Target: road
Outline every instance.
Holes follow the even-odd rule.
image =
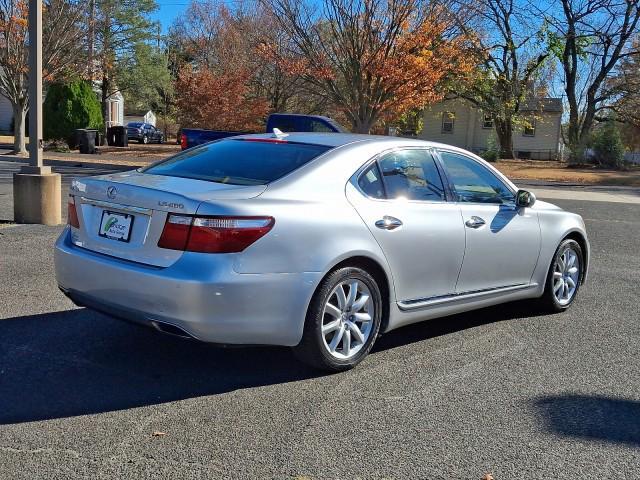
[[[0,225],[0,475],[1,479],[98,478],[142,478],[477,479],[489,472],[497,479],[631,479],[640,477],[640,311],[637,289],[640,266],[640,204],[558,200],[558,205],[584,215],[594,249],[589,280],[571,311],[554,316],[536,314],[531,303],[516,303],[403,328],[380,339],[371,355],[357,369],[337,375],[321,375],[299,364],[286,348],[249,348],[223,349],[165,336],[73,306],[55,287],[51,246],[61,227]],[[0,166],[0,219],[6,218],[10,178]]]

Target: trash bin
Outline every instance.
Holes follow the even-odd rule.
[[[127,147],[128,145],[127,129],[123,126],[113,126],[107,128],[107,136],[106,141],[109,146],[123,147]]]
[[[115,142],[115,146],[120,147],[128,147],[128,140],[127,131],[126,127],[122,126],[115,126],[111,128],[115,129],[114,130]]]
[[[78,129],[76,132],[78,142],[79,150],[81,154],[93,154],[96,152],[95,143],[97,130],[82,129]]]
[[[114,146],[115,144],[115,136],[114,132],[113,127],[109,127],[107,128],[106,139],[106,144],[109,146]]]
[[[79,147],[79,146],[83,140],[85,129],[76,129],[74,132],[73,136],[70,137],[68,143],[69,148],[73,150]]]
[[[91,154],[95,154],[96,152],[96,144],[98,131],[94,129],[87,129],[86,131],[87,145],[87,153]]]

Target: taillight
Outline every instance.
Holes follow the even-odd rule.
[[[169,214],[158,245],[162,248],[207,253],[234,253],[241,252],[271,230],[275,222],[274,217],[213,217],[177,215]]]
[[[192,216],[177,215],[169,214],[166,221],[164,228],[158,243],[158,246],[162,248],[178,250],[184,250],[186,246],[192,221]]]
[[[181,148],[182,150],[187,149],[187,139],[186,135],[182,134],[180,136],[180,142]]]
[[[80,226],[75,203],[75,198],[70,195],[68,202],[68,225],[69,225],[75,228],[80,228]]]

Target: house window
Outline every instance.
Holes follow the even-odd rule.
[[[535,137],[536,127],[536,120],[535,118],[531,118],[526,121],[526,122],[523,129],[523,136],[531,137]]]
[[[450,112],[443,112],[442,117],[442,127],[441,132],[444,134],[452,134],[454,131],[454,121],[455,117],[454,113]]]
[[[483,115],[483,119],[482,128],[485,129],[493,129],[494,125],[493,120],[490,114],[485,114]]]

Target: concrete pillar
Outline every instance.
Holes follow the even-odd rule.
[[[48,225],[58,225],[62,222],[61,207],[61,174],[52,173],[50,167],[30,167],[24,166],[20,172],[13,175],[14,221],[18,223],[32,223]]]
[[[42,0],[29,0],[29,14],[28,19],[29,41],[29,126],[30,133],[29,150],[30,165],[22,167],[20,173],[14,174],[13,181],[14,211],[14,220],[18,223],[33,223],[49,225],[57,225],[61,223],[61,178],[59,174],[52,173],[50,167],[43,166],[42,136],[42,113],[43,109],[42,98]]]

